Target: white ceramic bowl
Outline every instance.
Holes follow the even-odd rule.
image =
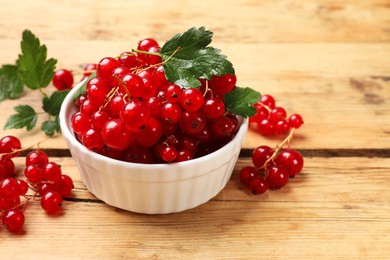
[[[91,151],[76,140],[71,125],[71,116],[76,110],[73,100],[77,90],[81,87],[81,83],[73,89],[64,100],[60,113],[60,123],[63,136],[78,167],[83,181],[90,192],[107,204],[129,211],[150,214],[163,214],[183,211],[205,203],[218,194],[226,185],[230,178],[245,138],[248,127],[248,120],[244,119],[237,134],[228,144],[216,151],[205,156],[188,161],[169,164],[142,164],[125,162],[109,158]]]

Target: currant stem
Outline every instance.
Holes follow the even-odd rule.
[[[38,150],[39,149],[39,145],[45,141],[49,139],[50,138],[47,138],[37,143],[26,148],[17,149],[11,152],[7,153],[0,153],[0,159],[1,157],[1,156],[6,155],[11,155],[15,154],[31,149],[36,146],[37,146]]]
[[[287,136],[281,143],[276,146],[274,152],[270,158],[266,160],[262,167],[260,167],[260,169],[264,168],[265,169],[269,163],[275,159],[279,152],[287,142],[289,145],[295,131],[295,128],[292,128],[290,132]]]
[[[132,53],[133,52],[149,55],[153,55],[161,57],[161,54],[157,52],[151,52],[145,51],[134,49],[132,49]]]

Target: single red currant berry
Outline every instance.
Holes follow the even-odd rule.
[[[181,97],[182,91],[181,87],[175,84],[171,83],[167,86],[165,96],[166,100],[173,103],[178,101],[180,98]]]
[[[241,183],[246,186],[249,186],[250,182],[258,175],[258,171],[252,166],[246,166],[242,168],[241,169],[239,173],[239,178]]]
[[[109,114],[112,118],[119,117],[120,112],[125,104],[125,102],[122,94],[118,94],[114,96],[109,103]]]
[[[264,119],[260,122],[259,123],[257,127],[257,130],[260,134],[265,135],[274,135],[275,133],[275,126],[273,122],[271,120],[267,119]]]
[[[144,129],[151,118],[151,115],[147,105],[144,103],[140,101],[131,101],[125,105],[122,109],[120,113],[120,118],[126,128],[131,132],[139,132],[143,130]]]
[[[0,197],[3,198],[13,198],[17,196],[19,196],[19,186],[16,180],[12,178],[8,177],[0,181]]]
[[[93,113],[97,111],[99,108],[99,106],[91,102],[90,100],[86,99],[82,104],[80,108],[80,112],[85,115],[89,118],[91,117]]]
[[[11,210],[9,210],[3,213],[2,218],[2,223],[6,230],[7,230],[10,232],[14,232],[18,231],[23,227],[25,220],[25,218],[23,212],[19,210],[15,209]]]
[[[138,163],[149,164],[153,162],[153,157],[150,150],[147,148],[134,144],[133,144],[129,146],[124,155],[124,159],[123,160],[127,162]]]
[[[103,139],[106,145],[114,149],[121,150],[125,149],[130,143],[131,141],[130,133],[123,124],[121,120],[119,119],[112,119],[108,121],[102,129],[101,132]]]
[[[102,59],[101,59],[97,66],[97,76],[102,78],[106,80],[106,81],[110,81],[114,70],[116,67],[120,66],[120,63],[114,58],[110,57],[106,57]]]
[[[275,164],[284,167],[287,171],[290,177],[292,177],[300,173],[303,167],[304,162],[303,157],[299,152],[293,149],[284,149],[276,156],[275,160]]]
[[[28,192],[28,186],[26,182],[27,181],[21,180],[17,180],[19,195],[23,196],[27,194],[26,193]]]
[[[91,128],[85,132],[81,138],[81,140],[84,146],[88,148],[89,150],[98,151],[103,148],[105,144],[102,136],[100,131],[98,131],[93,128]]]
[[[140,40],[138,43],[137,49],[140,50],[144,51],[148,51],[151,47],[159,47],[159,45],[157,41],[155,39],[151,38],[147,38]]]
[[[130,73],[130,69],[124,66],[119,66],[113,70],[112,76],[110,81],[110,85],[114,88],[118,87],[123,89],[123,83],[122,79],[126,74]]]
[[[162,148],[161,151],[160,150],[162,160],[166,162],[171,162],[175,160],[177,156],[177,151],[174,147],[170,146],[166,146]]]
[[[202,93],[200,90],[193,88],[189,88],[184,91],[180,97],[179,102],[182,107],[187,111],[190,112],[194,112],[198,110],[202,107],[204,102],[204,98]]]
[[[151,118],[143,130],[134,134],[134,138],[135,142],[141,146],[146,147],[150,147],[157,143],[160,138],[162,135],[162,125],[159,120],[155,119],[156,118]]]
[[[81,135],[86,131],[91,128],[91,123],[89,117],[84,114],[80,112],[77,112],[72,116],[71,121],[72,127],[73,129],[76,133]]]
[[[44,196],[47,192],[51,191],[55,191],[55,190],[52,184],[47,183],[43,183],[43,184],[39,186],[38,193],[41,195],[39,196]]]
[[[62,197],[58,192],[54,191],[49,191],[43,195],[41,199],[41,207],[49,214],[55,213],[59,211],[61,209],[62,203]]]
[[[275,106],[275,99],[273,98],[274,97],[268,94],[266,94],[261,96],[260,103],[266,106],[270,109],[273,109]]]
[[[287,184],[289,180],[289,176],[287,171],[284,167],[278,166],[270,166],[267,170],[267,175],[266,180],[268,181],[270,190],[271,189],[279,189],[286,185]]]
[[[74,81],[74,79],[73,75],[69,70],[63,69],[60,69],[56,70],[52,79],[52,82],[56,89],[60,91],[63,90],[71,89],[73,85]]]
[[[290,127],[288,121],[286,119],[282,119],[282,120],[277,121],[275,125],[275,133],[278,135],[280,135],[288,133],[290,131]]]
[[[223,95],[227,94],[235,88],[237,79],[235,74],[228,74],[217,77],[213,75],[209,83],[209,87],[213,92],[214,94]]]
[[[48,162],[49,161],[48,156],[44,151],[40,150],[34,150],[36,151],[32,151],[27,154],[25,162],[26,166],[35,165],[36,165],[41,168],[43,168]]]
[[[91,120],[92,127],[95,129],[99,129],[103,128],[103,127],[110,118],[109,114],[106,111],[102,110],[98,110],[92,115]]]
[[[211,123],[211,132],[214,137],[218,138],[222,138],[226,137],[230,135],[234,127],[232,122],[229,118],[222,116],[224,117],[220,117]]]
[[[121,93],[125,94],[129,94],[131,97],[140,98],[138,97],[143,97],[144,92],[143,91],[145,87],[144,82],[141,77],[135,74],[131,73],[126,73],[122,78],[122,80],[123,84],[121,84],[119,89]]]
[[[73,181],[71,177],[63,174],[60,181],[54,184],[54,189],[62,196],[67,196],[71,194],[72,190],[74,187]]]
[[[185,136],[181,138],[180,137],[179,143],[179,147],[182,149],[184,149],[194,154],[196,152],[197,148],[197,141],[193,138],[189,136]]]
[[[269,120],[275,122],[282,120],[286,118],[286,112],[284,108],[280,107],[274,107],[270,112],[269,116]]]
[[[21,149],[21,143],[19,139],[17,137],[9,135],[10,136],[4,136],[4,137],[0,139],[0,153],[9,153],[9,155],[6,155],[12,158],[17,156],[21,153],[19,152],[14,152]]]
[[[268,189],[269,185],[267,180],[262,177],[258,176],[257,176],[250,181],[249,188],[252,192],[252,193],[256,195],[265,193]]]
[[[39,166],[36,164],[33,164],[29,165],[25,168],[24,173],[25,177],[31,182],[36,182],[42,179],[43,173],[43,169]]]
[[[202,108],[205,115],[207,119],[216,119],[224,115],[225,111],[225,105],[222,99],[220,98],[207,98],[204,103],[203,108]]]
[[[110,89],[109,87],[104,87],[97,85],[91,85],[87,92],[87,97],[90,102],[94,105],[98,107],[102,106],[105,103],[106,99],[106,95],[109,93]]]
[[[264,168],[268,167],[265,165],[266,161],[273,155],[274,151],[271,147],[264,145],[260,146],[259,146],[253,150],[251,158],[254,165],[257,169]]]
[[[303,123],[304,123],[301,115],[299,114],[294,114],[290,115],[290,116],[288,120],[288,123],[291,128],[296,128],[296,129],[300,128]]]
[[[179,124],[180,128],[182,129],[184,133],[192,135],[200,133],[206,125],[207,121],[204,115],[198,111],[194,112],[191,112],[183,111]]]
[[[161,109],[161,118],[169,123],[175,123],[179,121],[181,117],[182,112],[180,106],[176,103],[174,103],[166,102],[162,104]]]
[[[61,178],[62,171],[60,165],[54,162],[50,162],[45,165],[42,177],[44,180],[56,182],[60,180]]]

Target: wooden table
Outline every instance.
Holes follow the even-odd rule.
[[[99,1],[56,1],[34,0],[12,1],[0,0],[0,64],[13,63],[17,57],[22,30],[29,28],[48,46],[49,55],[58,58],[60,67],[78,70],[83,63],[96,62],[105,56],[112,56],[135,47],[139,39],[153,37],[162,43],[175,34],[191,27],[204,25],[215,33],[213,45],[223,50],[235,66],[240,86],[248,86],[275,96],[278,104],[283,106],[291,113],[302,113],[305,125],[299,130],[291,145],[303,153],[305,160],[304,171],[283,189],[258,196],[251,195],[238,181],[238,171],[242,166],[250,164],[249,154],[254,147],[264,144],[273,146],[281,141],[277,138],[266,138],[250,130],[232,178],[225,189],[208,203],[181,213],[165,215],[144,215],[123,211],[104,204],[86,190],[61,135],[56,136],[42,143],[53,161],[62,164],[64,172],[70,175],[76,183],[72,196],[66,198],[61,216],[52,217],[44,213],[38,203],[31,203],[26,211],[25,234],[11,234],[0,228],[0,259],[98,259],[286,259],[293,258],[364,259],[368,257],[390,258],[390,12],[390,0],[313,0],[297,1],[289,0],[267,1],[250,0],[218,1]],[[22,98],[0,102],[0,126],[13,112],[12,107],[18,104],[27,104],[40,108],[41,94],[26,90]],[[11,134],[18,136],[26,147],[47,138],[39,130],[0,130],[0,136]],[[18,174],[23,175],[23,157],[17,157],[16,162]]]

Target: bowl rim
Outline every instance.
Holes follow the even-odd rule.
[[[102,161],[131,169],[139,168],[152,169],[156,168],[163,169],[171,169],[191,166],[189,165],[206,162],[213,158],[218,154],[226,150],[235,145],[236,142],[240,142],[244,140],[248,127],[248,118],[246,118],[239,116],[240,126],[238,131],[231,141],[230,141],[222,147],[206,155],[186,161],[170,163],[164,163],[148,164],[129,162],[114,159],[92,151],[87,148],[75,138],[71,131],[72,127],[69,125],[70,119],[66,117],[74,107],[75,94],[79,91],[86,79],[72,88],[65,98],[61,106],[59,117],[61,130],[63,138],[67,140],[67,144],[72,146],[77,149],[82,153],[91,157],[96,160]],[[72,151],[71,147],[68,148]],[[242,145],[240,144],[240,150]]]

